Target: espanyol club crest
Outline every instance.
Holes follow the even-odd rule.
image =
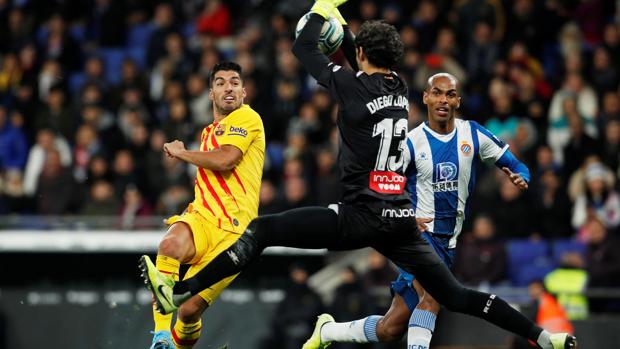
[[[460,149],[465,156],[468,156],[471,152],[472,148],[470,144],[469,144],[465,141],[463,141],[461,145]]]
[[[225,124],[221,123],[217,125],[214,132],[215,136],[222,136],[224,133],[226,129]]]

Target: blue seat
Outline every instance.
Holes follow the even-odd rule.
[[[86,79],[85,74],[81,72],[77,73],[74,73],[70,74],[68,81],[69,91],[72,95],[76,95],[78,92],[83,86]]]
[[[131,47],[126,49],[126,56],[135,62],[138,67],[138,68],[142,70],[146,68],[147,62],[147,51],[145,48],[141,47]]]
[[[106,80],[110,83],[114,84],[120,81],[121,77],[121,73],[122,63],[126,55],[125,51],[123,49],[113,48],[103,48],[98,51],[98,54],[102,59],[104,63]]]
[[[196,24],[193,22],[189,22],[182,27],[181,32],[182,36],[186,39],[187,39],[195,35],[196,33]]]
[[[146,49],[148,46],[151,35],[153,31],[153,26],[149,23],[144,24],[139,24],[131,26],[128,31],[127,36],[127,48],[140,47]]]
[[[36,31],[35,38],[36,36],[36,42],[37,42],[39,46],[41,46],[45,47],[49,36],[49,32],[48,28],[44,26],[40,26]]]
[[[86,41],[86,29],[84,25],[72,25],[69,29],[69,33],[71,37],[77,41],[78,43],[82,43]]]
[[[578,241],[570,239],[561,239],[553,242],[552,249],[552,256],[554,263],[559,265],[561,260],[562,254],[569,252],[574,252],[578,253],[583,257],[585,257],[587,247],[582,243]]]
[[[548,242],[544,241],[533,241],[525,239],[515,239],[507,242],[506,246],[508,257],[508,271],[510,280],[514,286],[525,286],[532,281],[543,278],[547,273],[556,267],[550,257],[550,247]]]

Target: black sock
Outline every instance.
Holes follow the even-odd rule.
[[[228,250],[219,254],[193,277],[175,284],[173,291],[174,294],[182,294],[188,291],[190,291],[193,296],[223,279],[229,276],[236,274],[242,270],[242,266],[236,264],[229,255]]]
[[[529,339],[536,342],[542,330],[522,314],[496,295],[469,290],[469,313],[486,320],[502,328]]]
[[[421,268],[413,271],[424,288],[441,304],[450,310],[467,314],[483,319],[499,327],[536,342],[542,330],[526,317],[503,300],[495,295],[481,292],[464,287],[457,281],[444,264],[438,263],[434,266]]]

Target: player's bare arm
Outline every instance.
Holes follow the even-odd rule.
[[[201,168],[217,171],[227,171],[231,170],[241,161],[243,154],[240,149],[232,145],[224,145],[212,151],[201,151],[187,150],[182,141],[177,140],[164,144],[164,150],[167,155],[192,164]]]

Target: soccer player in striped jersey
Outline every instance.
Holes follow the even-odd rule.
[[[408,188],[412,195],[412,202],[419,228],[425,238],[448,267],[452,266],[454,259],[454,250],[464,221],[468,215],[469,197],[474,188],[477,169],[481,162],[493,163],[507,174],[514,185],[523,190],[527,190],[530,177],[529,169],[508,150],[508,146],[475,121],[456,119],[453,111],[460,106],[459,83],[455,77],[446,73],[438,73],[428,79],[423,101],[428,107],[428,120],[407,134],[407,156],[410,161],[406,172]],[[399,340],[408,329],[408,348],[429,349],[431,339],[440,305],[431,295],[427,293],[413,275],[399,268],[400,274],[390,287],[394,296],[390,310],[383,316],[374,315],[360,320],[344,323],[326,322],[321,329],[321,338],[327,342],[371,342]]]
[[[166,155],[197,166],[194,201],[190,203],[184,213],[168,219],[169,230],[160,243],[154,268],[174,280],[178,280],[180,264],[191,264],[185,276],[190,277],[207,264],[217,255],[234,243],[252,219],[258,216],[259,193],[262,175],[266,140],[262,121],[259,115],[243,102],[245,95],[240,65],[232,62],[220,62],[214,66],[210,79],[210,95],[214,110],[214,122],[202,130],[200,150],[186,150],[182,141],[177,140],[163,145]],[[171,330],[172,314],[164,315],[157,311],[158,305],[155,301],[153,312],[155,328],[151,349],[190,348],[198,341],[201,330],[201,315],[237,275],[232,275],[193,297],[178,309],[176,323]],[[153,264],[147,255],[141,258],[141,267],[146,273],[146,267]]]

